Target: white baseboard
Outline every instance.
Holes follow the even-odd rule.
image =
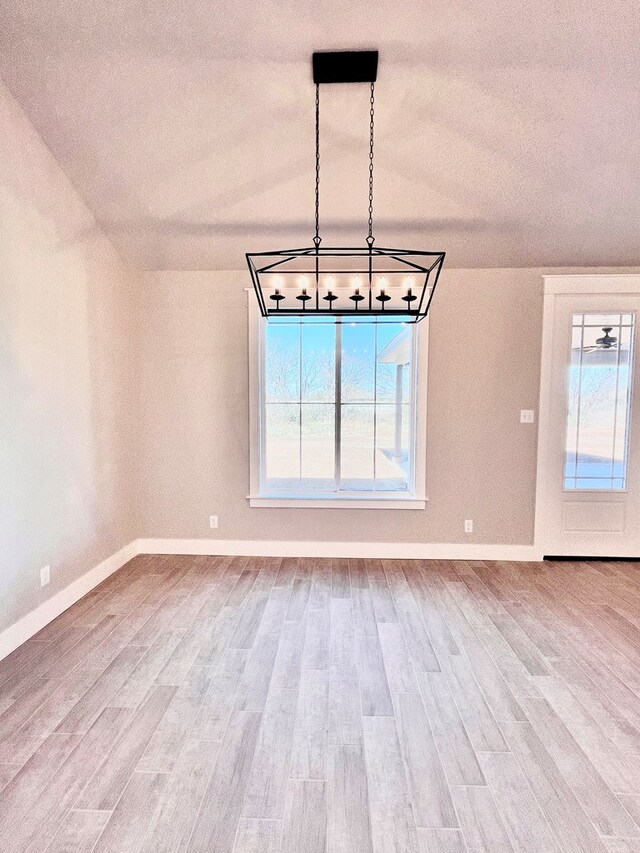
[[[397,559],[444,559],[467,560],[534,561],[543,559],[534,546],[513,545],[422,543],[381,543],[245,540],[157,538],[135,540],[89,571],[24,617],[0,633],[0,660],[8,655],[131,559],[139,554],[168,554],[236,556],[319,557],[342,558],[355,557]]]
[[[137,541],[133,541],[86,573],[22,618],[0,633],[0,660],[5,657],[34,635],[118,569],[139,553]]]
[[[513,545],[424,543],[338,542],[245,540],[186,539],[138,539],[138,552],[153,554],[218,555],[320,557],[342,558],[355,557],[397,559],[444,559],[467,560],[534,561],[543,559],[533,546]]]

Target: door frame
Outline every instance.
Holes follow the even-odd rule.
[[[538,437],[535,510],[534,545],[535,550],[541,557],[547,553],[546,544],[549,540],[545,509],[552,479],[558,472],[551,471],[548,450],[553,346],[555,309],[557,297],[565,295],[608,296],[640,294],[640,274],[569,274],[567,275],[543,275],[544,290],[542,342],[540,380],[540,392],[538,414]]]

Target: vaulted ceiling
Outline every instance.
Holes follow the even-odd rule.
[[[314,3],[268,0],[140,0],[25,0],[3,6],[0,31],[0,73],[107,234],[128,260],[145,268],[229,269],[243,266],[244,252],[308,244],[312,235],[314,92],[309,61],[313,49],[380,49],[376,130],[376,229],[378,244],[444,250],[451,266],[624,265],[640,264],[640,8],[635,0],[354,0],[318,0]],[[368,90],[363,85],[322,88],[322,204],[324,244],[361,242],[366,234]]]

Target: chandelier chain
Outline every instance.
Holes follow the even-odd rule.
[[[373,211],[374,169],[374,122],[375,100],[375,85],[372,81],[370,93],[370,127],[369,150],[369,170],[368,223],[368,235],[367,242],[371,248],[374,241],[373,232]]]
[[[321,240],[319,233],[319,200],[320,178],[320,132],[319,128],[320,118],[320,86],[316,83],[316,90],[315,107],[316,111],[315,130],[315,232],[314,243],[318,249]]]

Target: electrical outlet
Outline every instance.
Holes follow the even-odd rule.
[[[520,422],[530,424],[534,423],[535,414],[534,416],[534,410],[521,410],[520,415]]]
[[[216,515],[210,515],[210,528],[215,529],[219,528],[218,527],[218,516]]]
[[[473,520],[465,520],[464,523],[464,529],[465,533],[470,534],[468,533],[473,533]]]
[[[50,567],[51,566],[47,565],[40,570],[40,577],[41,587],[47,585],[50,581]]]

